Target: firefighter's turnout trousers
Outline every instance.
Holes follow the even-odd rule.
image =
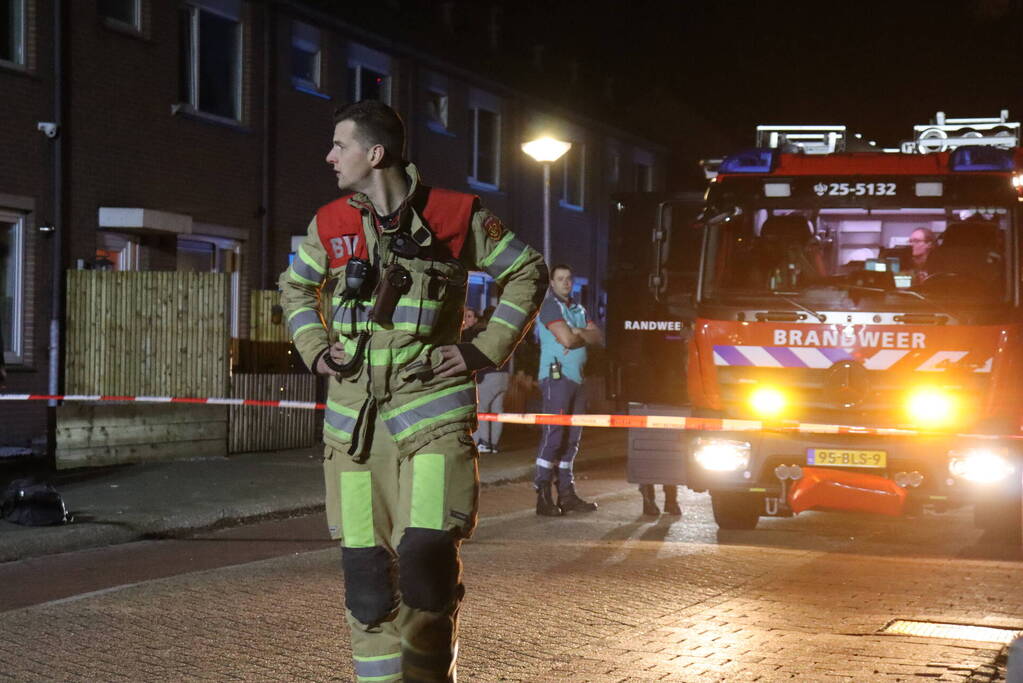
[[[385,424],[378,419],[370,457],[363,463],[354,462],[348,454],[327,445],[324,460],[327,518],[333,536],[340,531],[347,611],[357,680],[386,681],[432,681],[453,680],[456,655],[458,606],[464,592],[458,555],[459,543],[470,534],[476,521],[478,493],[476,451],[468,431],[448,433],[429,443],[410,456],[402,458],[393,440],[387,434]]]
[[[341,343],[346,359],[363,358],[358,368],[330,380],[324,421],[326,504],[332,538],[341,540],[346,601],[356,676],[359,681],[446,681],[454,678],[458,606],[463,593],[458,545],[472,531],[476,518],[478,479],[471,433],[476,426],[476,386],[471,374],[439,378],[431,371],[443,361],[436,347],[458,343],[466,291],[467,271],[486,271],[502,292],[488,328],[459,348],[471,369],[504,363],[535,316],[548,282],[542,256],[516,238],[474,196],[421,186],[414,165],[406,165],[411,187],[396,224],[378,227],[369,199],[358,193],[320,208],[288,269],[281,276],[282,303],[296,348],[310,369],[333,343]],[[407,278],[388,321],[370,315],[379,296],[386,301],[380,285],[353,292],[344,271],[353,257],[370,262],[378,283],[386,268],[403,270]],[[337,282],[332,293],[326,283]]]

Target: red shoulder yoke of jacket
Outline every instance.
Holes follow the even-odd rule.
[[[425,206],[422,211],[422,217],[436,240],[445,245],[455,259],[459,257],[469,231],[474,206],[478,198],[474,195],[438,188],[429,188],[429,194]]]
[[[330,259],[330,268],[342,268],[351,257],[369,258],[362,230],[362,212],[348,203],[349,195],[336,200],[320,208],[316,215],[319,237]],[[428,192],[426,203],[422,210],[422,217],[436,240],[445,246],[455,258],[459,257],[469,231],[473,210],[477,197],[473,195],[444,189],[423,187]]]
[[[329,264],[332,269],[344,267],[352,256],[368,260],[368,253],[362,229],[362,219],[360,210],[350,205],[348,201],[350,195],[346,195],[320,208],[316,213],[317,229],[320,240],[329,258]]]

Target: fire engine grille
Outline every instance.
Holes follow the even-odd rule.
[[[924,382],[935,382],[956,393],[964,404],[979,408],[983,407],[991,373],[924,373],[881,371],[866,371],[867,387],[861,401],[848,408],[839,404],[831,369],[745,367],[741,366],[717,366],[717,374],[722,406],[729,417],[752,417],[745,404],[752,387],[765,383],[782,389],[790,396],[790,410],[786,412],[786,418],[829,424],[850,424],[881,427],[906,426],[904,407],[907,392]]]

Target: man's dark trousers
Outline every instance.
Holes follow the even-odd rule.
[[[550,484],[554,477],[554,469],[558,470],[557,481],[558,488],[563,492],[570,490],[574,483],[573,464],[577,454],[582,431],[582,427],[576,426],[544,425],[542,438],[537,458],[535,484],[537,488],[542,488]],[[543,412],[553,414],[581,414],[585,412],[585,393],[583,385],[563,377],[557,380],[546,378],[539,382],[543,397]]]

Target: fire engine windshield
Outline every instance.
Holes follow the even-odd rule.
[[[798,209],[743,207],[738,215],[710,226],[702,280],[702,300],[723,304],[739,299],[785,296],[817,309],[823,306],[831,310],[910,309],[933,310],[936,303],[952,307],[996,306],[1009,300],[1011,289],[1008,252],[1011,209],[994,207],[900,208],[830,208]]]

